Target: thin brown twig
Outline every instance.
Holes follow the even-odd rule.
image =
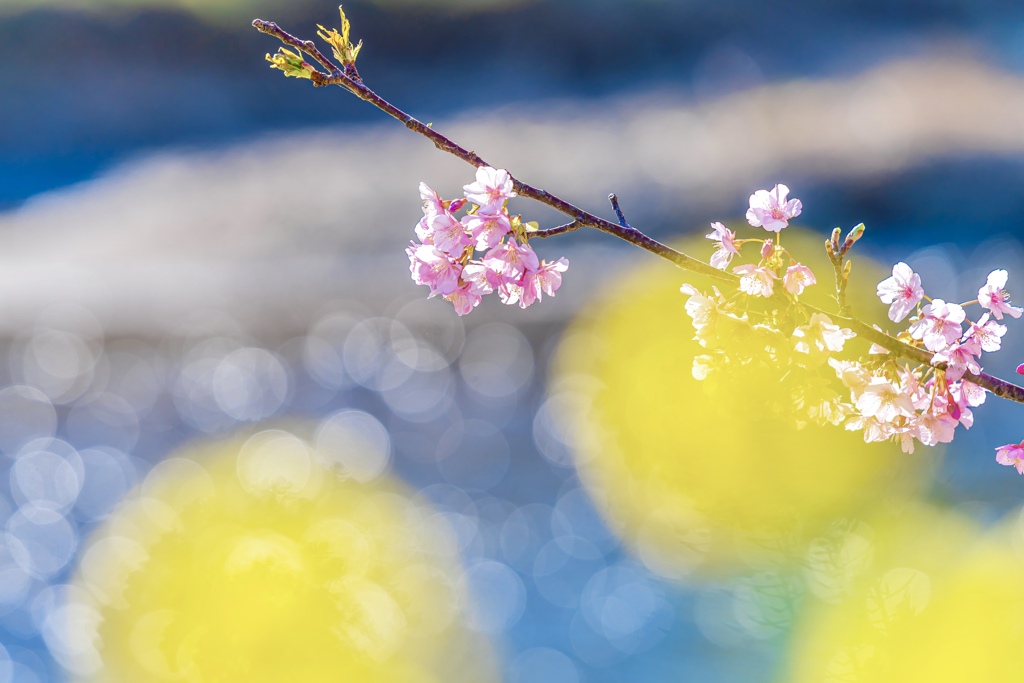
[[[613,223],[588,212],[544,190],[531,186],[512,176],[514,190],[518,195],[532,199],[548,206],[571,218],[581,227],[589,227],[610,234],[671,261],[682,268],[705,275],[717,281],[732,284],[738,282],[737,278],[669,247],[633,228]],[[428,138],[438,149],[449,153],[476,167],[492,166],[473,151],[464,148],[442,134],[386,101],[363,83],[353,80],[328,61],[329,75],[315,70],[309,75],[315,86],[339,85],[401,122],[408,128]],[[308,54],[318,61],[326,58],[314,47],[282,30],[274,23],[256,19],[252,25],[263,33],[276,37],[284,43]]]
[[[610,193],[608,198],[618,219],[620,227],[632,228],[626,219],[623,212],[620,207],[617,195],[613,193]]]
[[[840,314],[845,316],[849,316],[850,309],[847,303],[846,296],[847,281],[844,275],[844,259],[842,254],[829,254],[834,271],[836,291],[836,298]]]
[[[614,236],[671,262],[680,268],[735,286],[740,281],[736,275],[723,271],[661,243],[627,224],[620,214],[620,223],[613,223],[588,212],[549,192],[532,186],[512,177],[515,193],[542,203],[571,218],[569,223],[551,228],[530,232],[531,237],[545,238],[589,227]],[[492,166],[476,153],[467,149],[385,100],[361,81],[351,76],[324,56],[311,41],[304,41],[286,32],[275,23],[256,19],[252,25],[258,30],[310,56],[329,73],[324,73],[314,69],[309,76],[315,87],[339,85],[402,123],[409,129],[427,138],[438,148],[476,167]],[[829,255],[836,269],[840,314],[830,313],[809,304],[799,303],[808,310],[829,315],[833,321],[847,326],[857,334],[900,357],[926,364],[931,364],[931,353],[905,343],[851,316],[845,301],[845,288],[841,282],[842,255]],[[967,376],[969,381],[988,390],[999,397],[1024,404],[1024,388],[986,373]],[[945,370],[945,364],[938,364],[937,369]]]
[[[536,230],[528,233],[529,238],[546,238],[575,231],[585,226],[575,220],[571,222],[550,228]]]
[[[275,23],[257,19],[252,22],[253,27],[263,33],[276,37],[282,42],[312,57],[330,73],[341,73],[341,69],[332,62],[318,49],[313,41],[304,41],[284,31]]]

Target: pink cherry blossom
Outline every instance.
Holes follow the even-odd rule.
[[[713,267],[724,270],[732,260],[733,256],[740,253],[738,248],[735,243],[735,233],[727,228],[721,222],[712,222],[711,226],[715,232],[706,235],[706,238],[718,242],[716,250],[710,259],[710,263]]]
[[[934,352],[939,351],[954,343],[961,337],[962,331],[961,325],[967,316],[960,305],[946,302],[940,299],[934,299],[931,303],[923,306],[920,319],[909,328],[911,335],[914,339],[923,339],[927,349]]]
[[[725,315],[721,308],[727,305],[727,300],[715,286],[713,290],[713,296],[707,296],[691,285],[685,283],[681,288],[681,292],[689,296],[685,304],[686,313],[691,317],[696,333],[693,339],[706,348],[716,343],[716,323],[721,316]]]
[[[958,420],[947,413],[938,414],[927,412],[920,415],[917,424],[917,438],[923,445],[932,446],[942,443],[948,443],[953,440]]]
[[[536,301],[542,300],[542,294],[546,294],[551,297],[555,296],[555,291],[560,287],[563,273],[567,270],[569,263],[564,257],[550,263],[544,262],[535,270],[529,270],[525,273],[522,284],[523,290],[519,304],[524,309]]]
[[[454,305],[456,313],[460,316],[464,316],[473,310],[481,301],[481,296],[475,292],[470,284],[467,283],[443,297]]]
[[[989,320],[989,313],[985,313],[977,323],[971,323],[971,327],[968,331],[966,336],[977,340],[981,347],[986,352],[993,352],[998,351],[1001,347],[1001,339],[1005,334],[1007,330],[1006,326],[999,324],[993,320]]]
[[[921,385],[919,376],[913,371],[909,369],[901,367],[898,371],[899,380],[905,393],[910,397],[916,410],[923,410],[927,409],[931,402],[931,397],[929,391]]]
[[[1024,363],[1022,363],[1016,368],[1016,372],[1019,374],[1024,375]]]
[[[420,219],[420,221],[416,225],[416,237],[418,237],[423,244],[428,245],[434,244],[434,231],[430,224],[430,220],[433,216],[433,214],[429,214]]]
[[[968,429],[973,426],[973,414],[970,409],[971,405],[971,401],[975,394],[971,391],[964,390],[963,385],[969,385],[972,383],[960,381],[962,382],[956,382],[948,386],[946,397],[946,412],[952,417],[959,420],[960,424],[964,425]],[[939,396],[936,396],[936,403],[938,403]],[[980,390],[983,395],[985,390]],[[983,397],[980,402],[985,402]]]
[[[454,218],[446,209],[430,216],[425,216],[421,224],[426,221],[430,242],[439,250],[451,256],[459,257],[471,241],[464,228],[463,224]],[[417,234],[420,234],[419,226],[417,226]]]
[[[794,349],[800,353],[810,354],[842,351],[846,340],[857,336],[849,329],[836,326],[826,314],[814,313],[807,325],[797,327],[793,333]]]
[[[864,442],[869,443],[883,441],[889,438],[893,433],[893,427],[873,416],[865,416],[861,414],[854,414],[847,422],[845,426],[845,430],[854,431],[863,430]]]
[[[422,181],[419,186],[419,190],[423,206],[423,212],[425,216],[436,213],[442,212],[444,208],[442,200],[437,192],[433,190]]]
[[[501,241],[511,230],[511,225],[507,213],[503,212],[492,214],[477,212],[479,213],[462,217],[462,223],[474,241],[476,249],[483,251],[497,246]]]
[[[433,244],[433,236],[432,219],[435,214],[425,214],[419,221],[414,229],[417,236],[423,244]]]
[[[521,302],[524,294],[524,289],[522,285],[522,277],[518,278],[505,278],[503,282],[497,290],[501,302],[506,305],[514,305]]]
[[[932,412],[939,414],[944,410],[951,417],[960,421],[964,413],[960,405],[952,395],[947,387],[947,394],[944,396],[940,395],[936,396],[932,408]],[[968,418],[968,428],[973,421],[973,418]]]
[[[860,414],[866,417],[874,417],[883,423],[891,423],[899,416],[910,417],[915,415],[915,409],[911,399],[901,386],[897,386],[887,379],[879,377],[874,377],[857,400],[856,407]]]
[[[834,352],[842,351],[846,340],[853,338],[857,335],[847,328],[841,328],[837,325],[832,323],[831,319],[827,315],[816,313],[812,315],[808,326],[814,335],[820,338],[826,350]]]
[[[749,197],[749,208],[746,214],[747,221],[754,227],[762,227],[766,230],[778,233],[788,225],[788,221],[802,213],[802,204],[798,199],[787,200],[789,189],[785,184],[778,184],[770,191],[760,189]]]
[[[932,366],[941,363],[947,363],[946,375],[947,381],[954,382],[960,380],[967,370],[976,375],[981,374],[981,367],[977,361],[982,349],[979,341],[973,338],[969,338],[961,343],[954,343],[942,350],[935,353],[931,361]]]
[[[859,363],[853,361],[839,360],[831,358],[827,362],[835,371],[837,376],[843,383],[847,387],[851,389],[851,394],[856,398],[864,389],[870,381],[872,376],[870,372]]]
[[[506,242],[495,247],[487,252],[483,260],[484,264],[501,273],[507,279],[518,279],[528,270],[537,270],[540,264],[537,255],[528,244],[518,245],[514,238],[509,238]]]
[[[784,286],[786,290],[795,295],[800,295],[804,291],[805,287],[816,284],[816,279],[810,268],[801,264],[797,264],[792,266],[788,267],[783,279]]]
[[[478,205],[484,213],[496,214],[501,211],[506,200],[516,195],[513,189],[513,182],[510,175],[506,170],[487,167],[478,167],[476,174],[476,181],[469,185],[464,186],[464,190],[466,199]]]
[[[984,308],[989,310],[996,319],[1001,320],[1004,314],[1017,318],[1021,316],[1024,309],[1017,307],[1009,306],[1009,294],[1004,291],[1008,275],[1006,270],[994,270],[988,276],[986,285],[981,288],[978,293],[979,304]]]
[[[760,254],[762,261],[770,258],[774,254],[775,250],[775,246],[772,239],[767,239],[761,247]]]
[[[915,426],[912,420],[907,426],[896,431],[894,437],[900,444],[903,453],[912,454],[915,452],[914,439]]]
[[[920,277],[906,263],[900,262],[893,267],[892,276],[879,283],[877,287],[877,294],[883,303],[891,304],[888,315],[893,322],[901,322],[923,298],[924,294]]]
[[[461,223],[453,216],[452,211],[458,208],[455,202],[450,205],[455,209],[446,208],[439,194],[421,181],[419,188],[424,215],[417,225],[415,231],[420,240],[425,244],[432,244],[444,253],[456,256],[461,254],[465,247],[471,243]]]
[[[769,269],[748,264],[734,267],[733,272],[741,276],[740,289],[751,296],[771,297],[773,293],[773,282],[777,279],[777,275]]]
[[[963,406],[977,407],[985,403],[987,392],[985,389],[969,381],[960,381],[950,387],[950,394]]]
[[[685,283],[679,290],[689,296],[685,304],[685,310],[693,322],[693,326],[699,331],[703,327],[712,323],[717,315],[718,311],[718,305],[724,303],[724,297],[715,289],[715,298],[708,297],[691,285]]]
[[[999,464],[1015,467],[1019,474],[1024,474],[1024,441],[1018,444],[1009,444],[1001,446],[996,449],[996,459]]]
[[[463,281],[470,285],[471,291],[476,294],[482,295],[489,294],[499,287],[504,283],[505,279],[500,272],[493,269],[479,261],[471,261],[463,268],[462,275]]]
[[[410,270],[412,274],[412,278],[416,284],[428,286],[431,290],[430,296],[450,294],[459,288],[459,279],[462,269],[461,265],[453,261],[445,254],[432,245],[419,245],[413,243],[405,250],[410,260]]]
[[[443,201],[437,193],[424,183],[422,181],[419,186],[419,190],[422,202],[423,216],[414,229],[420,241],[428,245],[433,243],[432,235],[433,231],[432,220],[434,216],[445,211]]]

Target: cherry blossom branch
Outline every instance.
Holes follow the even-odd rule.
[[[304,41],[286,32],[275,23],[257,19],[251,24],[258,30],[307,55],[328,72],[323,72],[305,62],[292,66],[295,75],[310,79],[315,87],[338,85],[402,123],[407,128],[429,139],[437,149],[450,154],[477,168],[492,166],[473,151],[469,150],[390,103],[364,84],[354,69],[354,60],[339,67],[320,52],[312,41]],[[619,222],[613,223],[588,212],[553,194],[525,183],[512,176],[513,190],[520,196],[529,198],[550,207],[572,219],[569,223],[550,228],[530,231],[528,237],[545,238],[575,231],[581,228],[592,228],[614,236],[673,263],[679,268],[699,274],[721,283],[737,286],[740,278],[687,255],[655,240],[630,225],[619,207],[617,197],[612,193],[609,198]],[[853,229],[840,246],[837,233],[825,244],[836,273],[838,316],[803,302],[797,304],[809,311],[828,315],[864,338],[890,351],[893,355],[927,365],[931,364],[932,355],[924,350],[907,344],[853,317],[846,301],[845,292],[850,270],[850,261],[844,264],[843,257],[863,233],[863,224]],[[1024,404],[1024,388],[985,373],[969,376],[969,381],[1004,399]],[[937,364],[937,369],[945,369],[945,364]]]
[[[568,223],[550,228],[536,230],[529,233],[529,238],[545,238],[575,231],[585,226],[579,222],[574,220]]]
[[[280,29],[277,23],[256,19],[252,22],[252,26],[262,33],[274,36],[287,45],[307,54],[313,58],[331,74],[343,74],[342,70],[321,53],[313,41],[304,41]]]
[[[427,138],[440,150],[448,153],[478,168],[492,166],[476,153],[463,147],[390,103],[360,81],[355,80],[332,63],[309,41],[303,41],[287,33],[275,23],[256,19],[252,25],[261,32],[275,37],[285,44],[309,55],[330,73],[324,73],[314,68],[307,76],[316,87],[339,85],[402,123],[409,129]],[[588,212],[553,194],[520,181],[513,176],[513,188],[518,195],[538,201],[573,219],[574,228],[545,232],[537,231],[534,235],[546,237],[584,227],[592,228],[612,235],[675,263],[680,268],[701,274],[723,283],[736,284],[737,278],[659,242],[630,226],[613,223]]]
[[[834,322],[848,327],[859,336],[886,349],[898,357],[918,362],[925,365],[931,364],[932,353],[920,348],[909,345],[855,318],[827,312],[807,303],[800,303],[809,311],[827,314]],[[979,375],[967,374],[963,377],[972,383],[984,388],[1000,398],[1024,404],[1024,388],[989,374],[983,372]],[[945,370],[946,363],[935,365],[939,369]]]

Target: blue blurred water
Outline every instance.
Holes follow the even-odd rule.
[[[701,100],[763,82],[851,74],[892,58],[914,55],[945,40],[968,41],[984,58],[1004,68],[1024,70],[1024,8],[1012,0],[925,2],[708,2],[581,2],[546,0],[500,11],[459,13],[428,6],[386,9],[363,2],[347,6],[365,43],[362,71],[379,91],[421,117],[443,117],[461,110],[555,98],[598,98],[663,85]],[[257,34],[240,14],[237,23],[211,25],[191,15],[170,11],[73,12],[41,9],[0,18],[0,86],[4,103],[0,115],[0,207],[16,205],[33,194],[89,178],[122,159],[167,146],[216,146],[265,132],[375,119],[380,115],[339,91],[326,96],[306,85],[269,77],[260,56],[277,48],[271,38]],[[309,3],[281,7],[273,18],[292,31],[335,20],[333,7],[314,8]]]

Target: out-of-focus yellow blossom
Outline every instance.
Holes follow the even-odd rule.
[[[717,373],[714,359],[697,343],[679,286],[684,281],[713,297],[711,283],[666,265],[647,262],[631,274],[614,277],[614,288],[594,302],[566,332],[549,389],[578,462],[580,475],[611,524],[648,566],[669,575],[685,575],[703,563],[721,569],[735,563],[737,549],[768,545],[785,556],[801,555],[803,542],[838,517],[848,515],[881,496],[894,496],[913,488],[926,457],[905,455],[891,444],[864,444],[860,435],[813,422],[843,420],[832,412],[843,389],[830,368],[793,369],[804,374],[784,390],[777,369],[745,367],[739,372]],[[792,353],[790,338],[756,322],[721,314],[713,327],[720,341],[726,336],[729,348],[756,354],[769,347],[775,355]],[[786,246],[818,274],[820,281],[800,298],[832,311],[836,308],[831,270],[819,237],[792,228],[786,232]],[[873,294],[879,268],[854,254],[859,264],[847,296],[854,312],[869,319],[880,311]],[[702,241],[684,245],[685,252],[703,258],[715,245]],[[930,449],[927,460],[940,456]]]
[[[1019,647],[1024,630],[1024,539],[1018,513],[988,532],[958,513],[914,505],[874,516],[870,523],[872,551],[860,556],[870,558],[843,592],[810,606],[792,637],[792,662],[781,679],[791,683],[903,683],[908,681],[1009,683],[1023,680],[1024,651]]]
[[[245,440],[203,445],[159,464],[92,537],[84,549],[61,622],[49,630],[48,645],[77,680],[279,683],[285,681],[473,682],[495,680],[488,647],[461,627],[458,559],[452,535],[422,506],[413,503],[400,486],[384,477],[361,483],[326,464],[331,461],[291,433],[270,429]]]

